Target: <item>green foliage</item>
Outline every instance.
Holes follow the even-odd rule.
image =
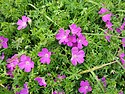
[[[79,94],[78,89],[81,86],[79,85],[81,80],[88,80],[93,88],[92,92],[87,94],[118,94],[119,91],[122,90],[125,92],[125,80],[124,82],[125,76],[125,71],[120,62],[118,58],[119,50],[124,53],[124,49],[121,45],[121,38],[118,37],[124,37],[125,35],[124,30],[121,36],[114,29],[120,26],[125,15],[125,4],[124,0],[0,0],[0,36],[3,36],[9,39],[8,43],[9,47],[6,49],[0,49],[0,52],[5,52],[5,59],[2,61],[0,61],[0,85],[4,85],[5,88],[0,87],[0,94],[11,94],[7,89],[7,84],[12,87],[10,91],[16,92],[22,89],[25,82],[28,82],[28,86],[29,88],[30,94],[51,94],[55,90],[59,91],[64,90],[66,94]],[[73,66],[70,60],[71,56],[71,48],[63,45],[59,45],[57,40],[55,39],[55,35],[58,31],[60,27],[61,28],[67,29],[70,24],[74,23],[82,28],[82,32],[86,37],[89,43],[89,45],[83,48],[86,54],[85,60],[83,64],[78,64],[77,66]],[[6,64],[7,64],[6,60],[15,54],[19,54],[20,55],[25,54],[31,57],[34,62],[35,62],[35,66],[30,73],[26,73],[18,68],[17,66],[13,73],[15,78],[10,78],[7,74]],[[104,6],[102,4],[111,11],[114,15],[111,20],[113,24],[114,31],[109,34],[113,35],[109,44],[104,37],[104,33],[105,25],[101,18],[98,14],[99,9]],[[48,65],[40,63],[40,59],[37,55],[45,46],[48,50],[54,53],[51,57],[51,63]],[[16,22],[24,15],[26,15],[32,19],[32,23],[25,29],[18,32]],[[79,72],[84,70],[93,68],[95,66],[99,66],[113,61],[115,60],[118,62],[114,64],[107,66],[95,71],[80,75]],[[47,88],[40,87],[34,79],[36,76],[44,77],[47,83]],[[102,82],[96,79],[96,76],[101,77],[106,76],[107,86],[108,87],[104,88]],[[65,74],[67,78],[63,80],[59,80],[55,83],[54,80],[58,74]],[[47,73],[51,73],[50,77]],[[1,93],[5,91],[9,93]],[[118,14],[118,18],[116,17]]]

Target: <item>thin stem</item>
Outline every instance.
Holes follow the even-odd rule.
[[[4,88],[4,85],[0,84],[0,86]]]
[[[102,68],[109,65],[116,63],[118,61],[114,61],[112,62],[98,66],[96,66],[93,68],[86,70],[80,72],[79,74],[82,74],[94,71]]]
[[[38,11],[40,10],[33,5],[34,4],[28,4],[31,6]]]
[[[5,48],[1,50],[0,49],[0,53],[4,51],[5,50],[7,49]]]

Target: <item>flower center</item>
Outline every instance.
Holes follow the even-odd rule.
[[[26,22],[22,22],[22,26],[25,26],[26,24]]]
[[[45,57],[48,57],[50,55],[46,54],[45,53]]]
[[[77,55],[73,55],[73,58],[77,58]]]
[[[81,40],[78,40],[78,42],[81,42]]]
[[[63,36],[63,39],[67,38],[65,37],[67,36]]]
[[[88,89],[88,86],[85,86],[85,89]]]
[[[14,67],[14,65],[15,64],[11,63],[11,66]]]
[[[28,61],[26,61],[26,65],[29,65],[31,63]]]

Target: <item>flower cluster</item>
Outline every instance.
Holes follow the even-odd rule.
[[[99,12],[97,13],[102,15],[103,13],[102,19],[106,24],[106,26],[109,30],[113,30],[112,27],[113,26],[111,22],[111,18],[112,14],[109,10],[105,8],[101,8]],[[107,12],[108,12],[108,13],[107,14]],[[106,14],[105,15],[105,13],[106,13]]]
[[[30,72],[32,67],[33,69],[34,67],[34,62],[30,60],[32,59],[28,56],[24,55],[23,54],[20,58],[20,60],[17,54],[16,54],[10,58],[7,59],[7,65],[6,65],[8,70],[7,74],[11,76],[12,78],[13,76],[13,74],[12,73],[17,65],[18,65],[20,69],[24,69],[25,72]]]
[[[112,14],[109,10],[105,8],[101,8],[99,12],[98,13],[98,14],[103,15],[102,18],[102,20],[107,24],[105,26],[109,29],[105,31],[105,32],[103,33],[107,35],[109,31],[109,30],[113,30],[112,26],[114,25],[111,23],[111,18]],[[105,36],[106,39],[109,43],[110,41],[111,36]]]
[[[6,38],[2,36],[0,36],[0,48],[8,48],[7,41],[8,43],[8,38]]]
[[[72,55],[71,60],[72,64],[75,66],[78,64],[76,63],[82,64],[84,61],[85,53],[82,49],[83,47],[88,45],[88,41],[87,41],[85,36],[82,33],[82,29],[75,24],[71,24],[70,26],[69,24],[69,29],[65,30],[62,28],[61,27],[56,35],[56,38],[59,42],[59,44],[68,45],[66,46],[72,47],[71,52]],[[24,69],[25,72],[30,72],[34,67],[34,63],[29,56],[24,55],[24,54],[20,56],[20,59],[16,53],[15,55],[10,58],[7,59],[7,65],[6,65],[8,72],[7,72],[12,78],[13,76],[12,72],[15,70],[16,66],[17,66],[22,70]],[[98,13],[98,14],[103,15],[102,18],[106,25],[104,26],[108,29],[104,32],[104,34],[108,34],[109,30],[111,31],[114,29],[112,28],[113,24],[111,22],[111,18],[113,14],[107,9],[102,7]],[[51,56],[52,52],[48,52],[50,51],[46,48],[42,48],[42,51],[39,52],[38,55],[40,58],[40,62],[44,64],[50,64],[51,60]],[[92,91],[92,88],[87,80],[85,82],[84,80],[80,82],[80,87],[78,90],[79,92],[83,94],[88,94],[86,93]],[[28,23],[30,24],[31,23],[31,19],[30,18],[26,16],[22,16],[22,19],[19,19],[17,23],[18,27],[17,29],[20,30],[26,28]],[[7,45],[8,39],[3,37],[4,36],[0,36],[0,48],[6,48],[9,46]],[[44,78],[40,77],[37,77],[33,79],[36,81],[37,81],[40,86],[46,87],[47,85]],[[28,94],[29,92],[28,88],[28,84],[26,82],[24,85],[24,88],[15,94]],[[125,69],[125,61],[124,59],[125,55],[123,52],[119,57]],[[116,31],[119,33],[121,33],[122,29],[123,31],[125,26],[125,21],[121,26],[122,27],[116,28]],[[103,84],[105,88],[107,84],[106,82],[106,78],[104,76],[103,78],[100,78]],[[67,77],[64,75],[61,76],[60,73],[57,77],[57,78],[62,80],[63,79]],[[54,94],[64,94],[66,93],[62,91],[60,92],[55,90],[53,93]],[[106,40],[107,39],[109,43],[110,41],[111,36],[105,36]],[[123,47],[125,47],[125,38],[123,38],[122,41]],[[0,55],[0,59],[3,60],[4,58],[4,54],[3,52],[1,57]],[[121,94],[123,93],[118,93]]]
[[[27,27],[27,22],[31,23],[31,19],[29,17],[23,16],[22,17],[22,21],[20,18],[17,23],[18,27],[17,29],[19,30],[23,29]]]
[[[87,80],[85,81],[81,81],[80,84],[80,89],[79,87],[78,91],[83,94],[88,94],[86,93],[92,91],[92,89],[88,81]]]
[[[8,73],[7,71],[8,75],[10,75],[13,79],[13,74],[12,73],[17,65],[18,66],[19,66],[20,69],[24,69],[25,72],[30,72],[32,67],[33,69],[34,67],[34,63],[29,56],[23,55],[20,56],[20,60],[17,54],[16,54],[10,58],[7,59],[7,65]],[[42,86],[46,87],[46,83],[44,79],[40,77],[36,77],[34,80],[38,81],[39,85]],[[24,88],[19,92],[15,93],[18,94],[28,94],[28,89],[27,84],[28,83],[24,84]]]
[[[70,24],[72,25],[69,25],[70,30],[64,30],[63,28],[59,29],[58,34],[56,34],[56,39],[59,40],[59,44],[63,44],[68,46],[71,47],[72,47],[72,56],[71,61],[74,66],[78,65],[77,64],[77,62],[81,64],[82,62],[83,64],[84,60],[85,54],[83,50],[79,50],[83,48],[83,46],[87,46],[88,44],[88,42],[83,34],[81,33],[82,29],[75,24]]]
[[[81,30],[82,32],[81,28],[76,26],[76,24],[72,24],[70,25],[69,26],[70,30],[64,30],[62,27],[58,32],[58,34],[56,34],[56,39],[59,40],[59,44],[63,44],[71,47],[78,47],[80,49],[84,48],[83,47],[83,46],[87,46],[88,45],[88,41],[86,39],[84,35],[82,35]]]

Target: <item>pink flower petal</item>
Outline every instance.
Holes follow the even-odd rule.
[[[71,58],[71,61],[74,66],[78,65],[77,64],[77,61],[75,59]]]
[[[22,20],[23,22],[27,22],[28,20],[26,16],[22,16]]]
[[[27,66],[25,66],[24,71],[26,72],[30,72],[31,71],[31,67]]]
[[[102,7],[98,13],[99,14],[104,14],[104,13],[109,11],[107,10],[109,9],[103,8]]]
[[[77,53],[78,52],[78,48],[77,47],[73,47],[72,49],[72,53]]]
[[[23,26],[22,29],[26,28],[27,26],[27,24]]]
[[[21,61],[25,61],[27,59],[26,55],[21,55],[20,59]]]
[[[25,67],[25,63],[22,62],[21,61],[18,65],[20,69],[24,69]]]
[[[17,29],[20,30],[23,28],[21,25],[20,26],[19,25]]]
[[[17,25],[22,25],[23,21],[19,19],[17,23]]]
[[[111,14],[107,14],[103,16],[102,15],[102,20],[105,22],[112,20],[111,19],[112,14],[110,13]]]

